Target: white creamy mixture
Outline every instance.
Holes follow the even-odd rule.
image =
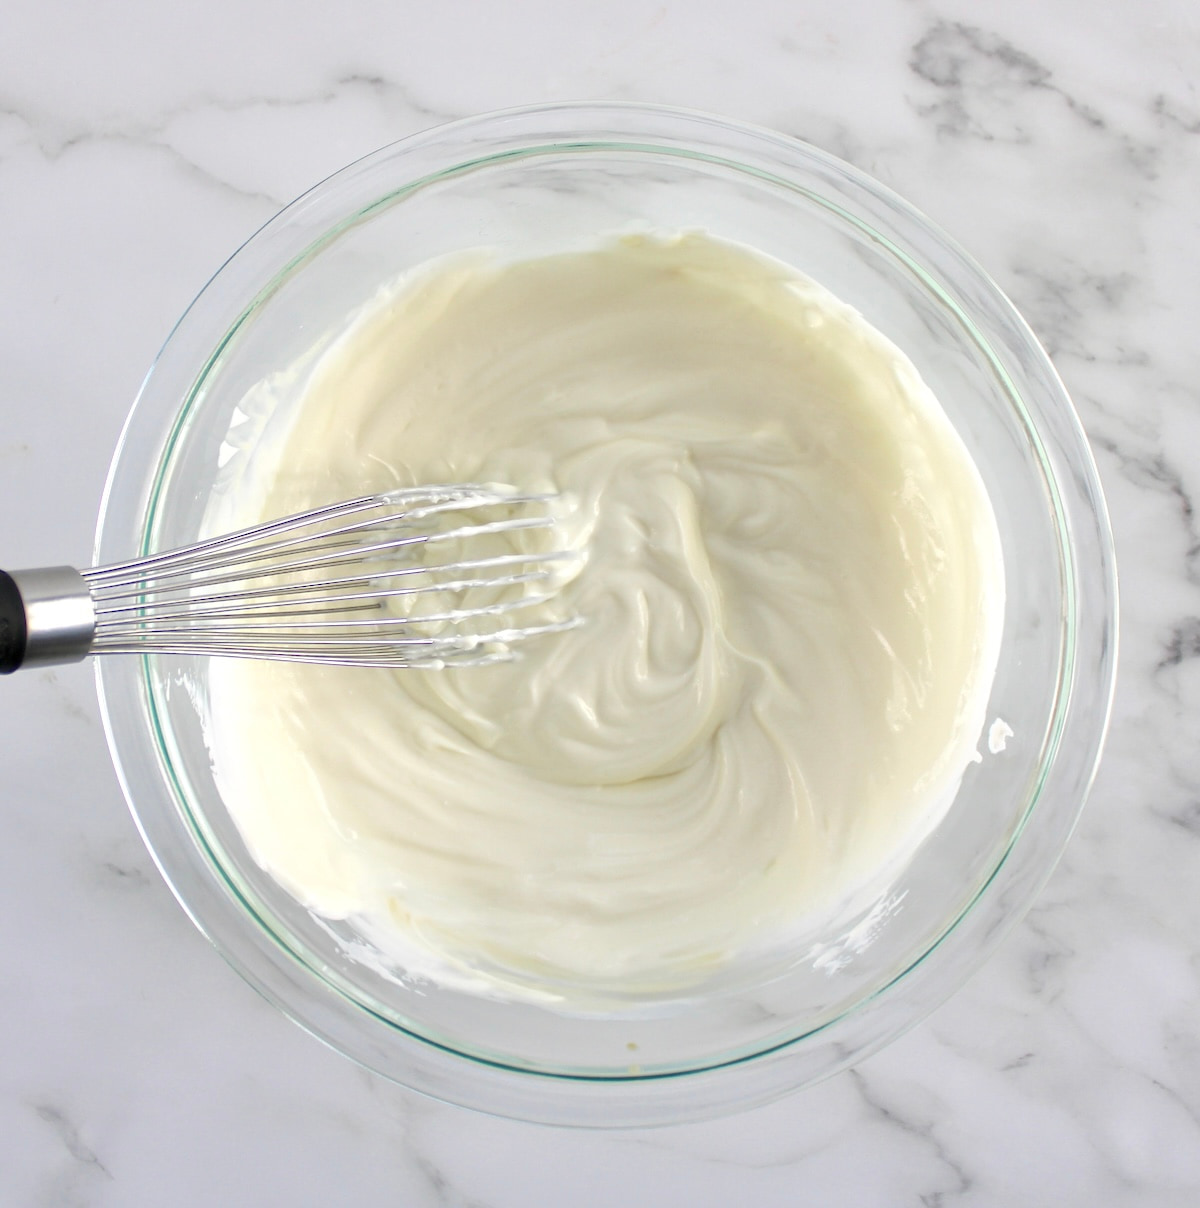
[[[1004,584],[996,524],[979,476],[951,425],[907,358],[851,309],[788,267],[701,234],[617,239],[594,250],[510,263],[481,252],[429,265],[366,307],[306,373],[276,473],[248,477],[237,494],[240,524],[391,486],[448,481],[508,482],[524,490],[559,490],[576,502],[553,539],[586,548],[587,562],[544,613],[586,617],[585,626],[527,644],[519,662],[478,669],[400,672],[230,661],[211,667],[211,745],[222,791],[252,854],[284,887],[320,916],[356,919],[377,945],[503,994],[533,988],[566,1000],[598,990],[653,994],[684,989],[746,950],[785,937],[896,869],[942,816],[979,739],[998,648]]]

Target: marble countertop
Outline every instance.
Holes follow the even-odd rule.
[[[854,1071],[767,1108],[698,1126],[598,1135],[506,1122],[425,1100],[366,1074],[290,1025],[236,977],[186,920],[143,850],[110,766],[88,669],[35,672],[0,684],[0,1204],[19,1206],[392,1204],[407,1208],[650,1205],[724,1206],[1179,1205],[1200,1203],[1200,797],[1200,276],[1200,11],[1192,1],[891,0],[825,6],[809,0],[508,2],[376,0],[72,4],[62,0],[6,0],[0,27],[0,566],[86,560],[107,465],[125,413],[168,328],[218,264],[285,201],[355,156],[440,120],[513,104],[564,99],[660,101],[717,111],[796,134],[864,168],[909,198],[971,250],[1009,292],[1053,355],[1090,432],[1111,507],[1123,582],[1121,677],[1105,763],[1075,839],[1034,910],[962,992],[916,1029]]]

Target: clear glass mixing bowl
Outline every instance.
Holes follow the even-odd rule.
[[[703,228],[793,264],[853,305],[912,358],[969,447],[996,507],[1009,587],[1001,653],[988,713],[1013,729],[1006,748],[970,769],[948,815],[882,897],[858,916],[691,1000],[584,1016],[483,999],[451,989],[405,987],[348,957],[337,928],[312,918],[253,863],[225,809],[204,740],[206,665],[160,657],[97,660],[99,688],[113,756],[143,838],[185,910],[239,973],[301,1026],[374,1071],[436,1097],[513,1117],[586,1125],[648,1124],[693,1119],[770,1099],[847,1067],[904,1031],[960,985],[1034,899],[1067,841],[1095,771],[1109,710],[1115,668],[1116,594],[1112,543],[1095,468],[1070,401],[1041,347],[1000,291],[971,259],[901,199],[846,164],[785,136],[702,115],[642,106],[575,106],[505,112],[454,123],[405,140],[355,163],[301,197],[265,226],[217,273],[172,331],[133,408],[112,466],[97,537],[97,561],[114,561],[194,539],[223,464],[245,444],[239,402],[253,384],[296,363],[383,284],[433,256],[483,244],[522,256],[593,244],[598,235],[635,224],[663,229]]]

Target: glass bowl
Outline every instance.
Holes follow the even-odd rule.
[[[238,407],[250,387],[306,356],[382,285],[433,256],[481,245],[524,256],[592,245],[599,235],[625,228],[704,229],[791,263],[851,304],[913,359],[972,453],[993,500],[1005,557],[1008,594],[999,664],[987,713],[1013,730],[1008,744],[969,769],[949,813],[891,885],[854,917],[807,939],[753,978],[714,984],[695,998],[583,1015],[391,980],[351,956],[339,927],[310,916],[252,861],[226,811],[205,744],[206,668],[203,662],[154,657],[96,660],[99,689],[111,749],[135,820],[162,873],[191,918],[240,974],[302,1027],[375,1072],[438,1098],[517,1118],[581,1125],[641,1125],[696,1119],[774,1098],[845,1068],[900,1034],[958,987],[1027,908],[1051,871],[1076,821],[1098,761],[1115,679],[1116,587],[1112,543],[1096,471],[1071,403],[1045,354],[1006,298],[971,259],[906,203],[855,169],[799,141],[718,118],[652,107],[567,105],[506,112],[460,121],[407,139],[356,162],[304,195],[266,225],[217,272],[171,333],[133,407],[113,463],[99,522],[96,561],[112,562],[194,539],[227,461],[247,454],[256,426]]]

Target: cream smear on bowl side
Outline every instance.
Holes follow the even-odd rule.
[[[434,261],[378,295],[305,368],[278,456],[222,499],[220,523],[239,526],[377,489],[422,483],[484,481],[563,493],[555,542],[586,552],[586,563],[542,609],[549,620],[577,612],[587,624],[527,644],[519,661],[480,669],[393,671],[215,660],[209,673],[211,748],[223,797],[253,857],[317,916],[354,920],[368,943],[399,966],[492,994],[584,1003],[597,993],[661,995],[684,992],[748,949],[786,941],[809,921],[896,872],[944,814],[981,737],[1003,620],[1003,568],[995,519],[977,468],[911,361],[849,306],[787,266],[701,233],[613,238],[592,249],[512,262],[483,251]]]

